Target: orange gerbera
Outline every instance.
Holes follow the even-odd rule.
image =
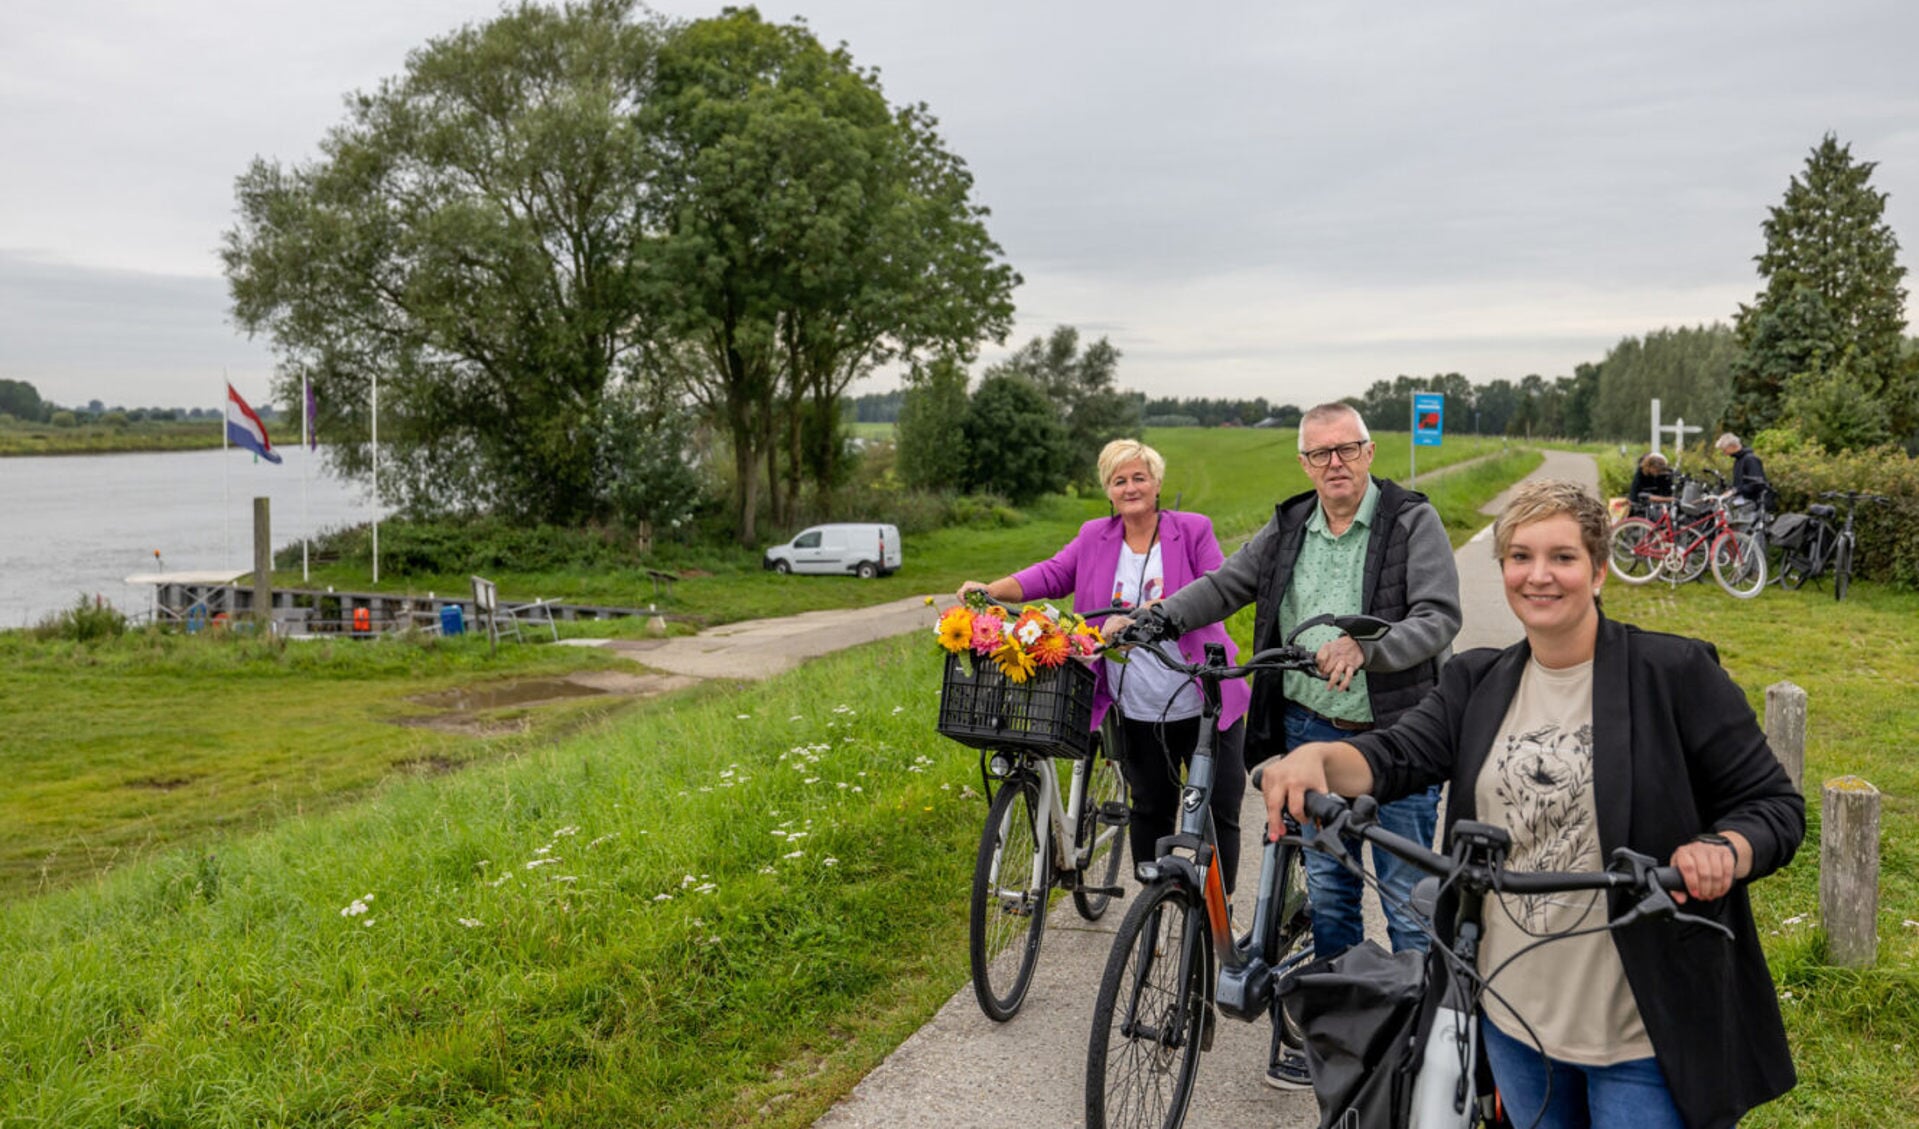
[[[973,616],[970,610],[962,605],[956,605],[942,616],[936,629],[939,645],[948,652],[957,653],[965,651],[970,645],[973,627]]]
[[[1063,634],[1056,631],[1042,635],[1039,639],[1029,650],[1034,662],[1041,667],[1057,667],[1065,662],[1069,654],[1068,638]]]

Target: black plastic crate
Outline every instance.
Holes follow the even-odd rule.
[[[1024,683],[1011,682],[990,659],[967,654],[948,654],[944,673],[938,727],[940,734],[975,748],[1018,749],[1055,757],[1082,759],[1091,753],[1093,735],[1089,729],[1096,678],[1093,670],[1074,660],[1057,667],[1040,668]]]

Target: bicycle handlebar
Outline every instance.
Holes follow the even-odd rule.
[[[1823,491],[1817,496],[1824,498],[1846,500],[1849,504],[1859,501],[1869,501],[1884,504],[1890,504],[1892,500],[1889,496],[1873,493],[1854,491]]]
[[[1377,825],[1377,804],[1368,796],[1351,803],[1336,795],[1309,791],[1305,798],[1306,813],[1325,830],[1309,845],[1338,855],[1346,852],[1340,841],[1341,834],[1354,834],[1446,882],[1457,881],[1480,890],[1514,894],[1539,894],[1618,889],[1636,891],[1639,903],[1613,925],[1622,925],[1643,917],[1665,916],[1713,928],[1732,940],[1731,931],[1717,922],[1679,911],[1669,892],[1686,888],[1678,869],[1626,848],[1615,849],[1610,867],[1602,871],[1556,872],[1517,872],[1506,869],[1502,860],[1491,863],[1470,861],[1463,851],[1451,858]]]

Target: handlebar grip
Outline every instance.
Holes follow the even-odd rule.
[[[1650,880],[1660,887],[1668,891],[1677,891],[1685,889],[1685,882],[1678,869],[1672,866],[1661,866],[1653,869],[1650,873]]]
[[[1307,813],[1314,821],[1322,825],[1329,823],[1347,811],[1349,806],[1344,799],[1336,795],[1320,792],[1308,791],[1305,798],[1305,805]]]

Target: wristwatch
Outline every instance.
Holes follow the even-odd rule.
[[[1738,852],[1732,841],[1722,834],[1715,832],[1706,832],[1695,836],[1693,841],[1726,847],[1732,853],[1735,869],[1738,862]]]

